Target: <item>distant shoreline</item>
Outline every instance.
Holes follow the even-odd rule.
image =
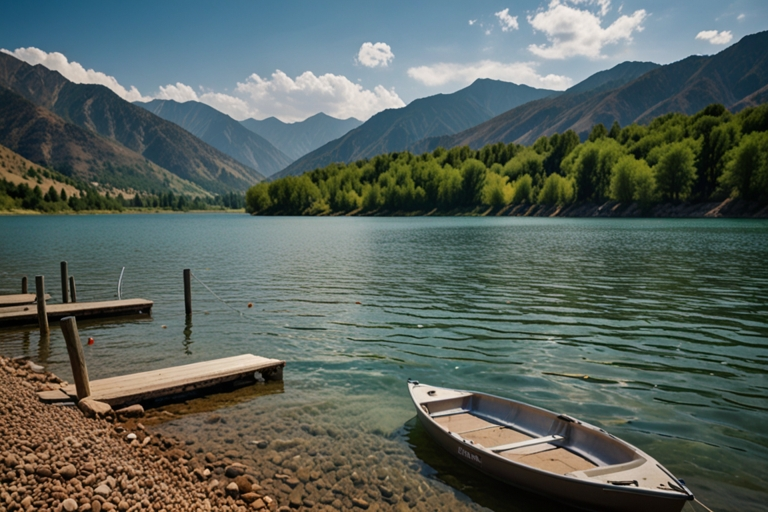
[[[464,216],[487,217],[529,217],[602,218],[737,218],[768,219],[768,206],[731,198],[718,202],[688,203],[660,203],[643,210],[636,202],[626,205],[612,201],[600,205],[593,203],[585,203],[566,206],[531,204],[508,205],[502,208],[485,207],[461,210],[440,211],[438,210],[410,212],[406,211],[386,211],[362,212],[358,210],[346,213],[339,213],[328,215],[308,215],[306,216],[345,217],[460,217]],[[55,216],[145,214],[175,214],[196,213],[219,214],[245,214],[245,210],[199,210],[179,211],[159,209],[127,209],[123,211],[97,210],[48,213],[31,210],[0,211],[0,216]],[[278,213],[264,215],[258,214],[253,216],[275,217],[286,216]]]
[[[456,217],[465,216],[488,217],[538,217],[603,218],[743,218],[768,219],[768,205],[729,198],[718,202],[688,203],[658,203],[646,209],[641,208],[637,203],[623,204],[611,201],[599,205],[594,203],[584,203],[565,206],[552,205],[528,204],[508,205],[502,208],[482,207],[441,211],[436,209],[429,211],[383,211],[363,212],[356,210],[346,213],[336,213],[328,215],[313,215],[323,216],[396,217]],[[254,216],[275,217],[284,215],[277,213],[270,214],[253,214]]]

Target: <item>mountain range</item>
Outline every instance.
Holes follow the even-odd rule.
[[[159,100],[139,105],[129,103],[101,85],[77,84],[40,65],[32,66],[0,51],[0,143],[37,164],[53,166],[70,174],[118,188],[141,190],[171,190],[195,195],[242,191],[264,179],[298,174],[336,162],[350,162],[384,153],[407,150],[417,153],[465,145],[476,149],[493,142],[531,144],[541,136],[573,129],[583,140],[596,123],[641,124],[673,111],[692,114],[713,103],[721,103],[734,112],[768,100],[768,31],[747,36],[714,56],[694,56],[663,66],[649,62],[626,62],[595,74],[562,93],[483,78],[452,94],[441,94],[415,100],[403,108],[382,111],[363,123],[355,119],[338,120],[321,113],[298,123],[286,124],[274,118],[238,121],[202,103]]]
[[[302,157],[280,172],[274,178],[298,174],[336,162],[349,162],[385,153],[404,150],[410,145],[424,138],[456,133],[485,121],[514,107],[537,99],[559,94],[554,91],[488,79],[478,79],[473,84],[452,94],[441,94],[415,100],[405,107],[385,110],[375,115],[361,125],[340,138],[330,142]]]
[[[292,123],[285,123],[274,117],[270,117],[263,120],[247,119],[240,122],[245,127],[268,140],[275,146],[289,156],[292,160],[296,160],[329,142],[338,138],[362,124],[358,119],[350,118],[342,120],[327,115],[321,112],[300,122]]]
[[[249,130],[229,116],[203,103],[192,101],[181,103],[171,100],[153,100],[149,102],[135,102],[133,103],[164,119],[180,126],[213,147],[266,176],[270,176],[289,165],[293,160],[260,135]]]
[[[713,56],[694,56],[663,66],[658,66],[622,84],[612,80],[605,81],[603,86],[591,89],[578,84],[559,96],[547,98],[522,105],[485,122],[457,134],[423,140],[411,146],[410,150],[420,153],[440,147],[469,146],[476,149],[488,144],[497,142],[531,144],[541,136],[573,130],[584,139],[595,124],[602,123],[608,127],[616,120],[622,127],[632,123],[647,123],[655,117],[672,112],[680,112],[690,115],[713,103],[719,103],[734,111],[761,103],[768,94],[768,31],[746,36],[737,43]]]
[[[57,72],[40,65],[32,66],[5,53],[0,52],[0,85],[22,96],[38,107],[44,108],[65,121],[63,137],[71,130],[68,125],[75,125],[119,144],[146,160],[210,192],[219,193],[245,189],[265,178],[262,174],[207,144],[182,128],[122,99],[109,89],[101,85],[72,83]],[[37,135],[33,128],[26,136],[33,138]],[[85,159],[89,157],[85,148],[80,147]],[[76,139],[68,138],[73,145]]]
[[[88,182],[103,182],[118,189],[129,190],[170,190],[174,192],[197,196],[211,195],[205,189],[196,184],[181,178],[112,140],[68,122],[44,108],[38,106],[11,90],[0,86],[0,144],[29,160],[44,166],[51,166],[65,173]]]

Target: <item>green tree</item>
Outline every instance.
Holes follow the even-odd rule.
[[[483,204],[495,207],[503,206],[510,203],[513,193],[513,188],[508,182],[508,177],[489,172],[486,177],[486,181],[481,194]]]
[[[565,178],[557,174],[552,174],[546,179],[538,197],[538,203],[548,205],[563,205],[571,203],[575,197],[573,179]]]
[[[51,185],[47,193],[45,194],[44,199],[49,202],[55,202],[59,201],[59,196],[53,185]]]
[[[513,194],[511,202],[515,204],[526,203],[532,203],[533,194],[532,179],[530,175],[526,174],[520,177],[513,183]]]
[[[632,155],[625,155],[619,159],[613,169],[611,179],[610,198],[622,203],[629,203],[633,201],[641,202],[644,206],[650,203],[653,198],[653,190],[655,185],[650,167],[644,161],[635,159]]]
[[[653,167],[654,175],[659,192],[664,199],[678,200],[687,198],[696,177],[695,160],[695,154],[689,145],[682,142],[667,145],[657,164]]]
[[[269,194],[269,183],[263,182],[249,188],[246,193],[245,200],[247,213],[256,214],[266,212],[272,205],[272,201]]]
[[[579,137],[573,130],[569,130],[562,134],[554,134],[549,140],[552,149],[542,162],[544,170],[547,175],[554,173],[558,173],[562,174],[561,167],[562,162],[579,144]]]
[[[721,179],[722,186],[728,191],[735,191],[739,197],[749,200],[755,200],[764,203],[768,203],[768,132],[753,132],[744,136],[738,145],[729,152],[728,156],[729,162]]]
[[[609,137],[615,140],[618,140],[620,136],[622,131],[621,127],[618,122],[619,121],[614,120],[614,121],[609,132],[608,133],[608,137]]]
[[[600,139],[602,139],[608,136],[608,131],[603,123],[599,123],[594,125],[592,129],[588,138],[589,142],[594,142]]]
[[[462,177],[462,183],[463,201],[465,205],[474,205],[482,202],[482,193],[486,178],[486,168],[484,164],[478,160],[474,159],[469,159],[464,162],[461,169]]]

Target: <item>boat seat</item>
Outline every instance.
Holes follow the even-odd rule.
[[[550,436],[546,436],[508,444],[495,446],[488,449],[494,452],[499,452],[506,451],[543,444],[559,441],[564,439],[564,437],[560,435],[552,435]]]

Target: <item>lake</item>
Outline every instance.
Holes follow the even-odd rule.
[[[437,448],[417,422],[406,388],[407,377],[437,385],[476,390],[524,401],[598,425],[649,453],[686,482],[699,499],[717,511],[765,510],[768,492],[768,222],[762,220],[682,219],[406,218],[330,218],[254,217],[232,214],[29,216],[0,217],[0,293],[19,293],[21,275],[44,275],[53,302],[60,302],[59,261],[67,260],[81,301],[114,299],[123,266],[122,297],[155,300],[152,318],[81,322],[81,337],[96,340],[84,349],[91,379],[246,353],[287,360],[283,382],[169,407],[174,419],[155,428],[192,440],[191,448],[257,466],[263,478],[307,466],[334,474],[338,482],[349,480],[373,502],[415,505],[417,510],[565,510],[561,505],[482,479]],[[49,343],[41,340],[37,330],[0,329],[0,352],[8,356],[27,355],[71,382],[67,352],[59,327],[53,324]],[[182,269],[193,270],[193,316],[188,322],[184,314]],[[382,502],[378,487],[392,490],[396,496]],[[207,423],[214,410],[221,422]]]

